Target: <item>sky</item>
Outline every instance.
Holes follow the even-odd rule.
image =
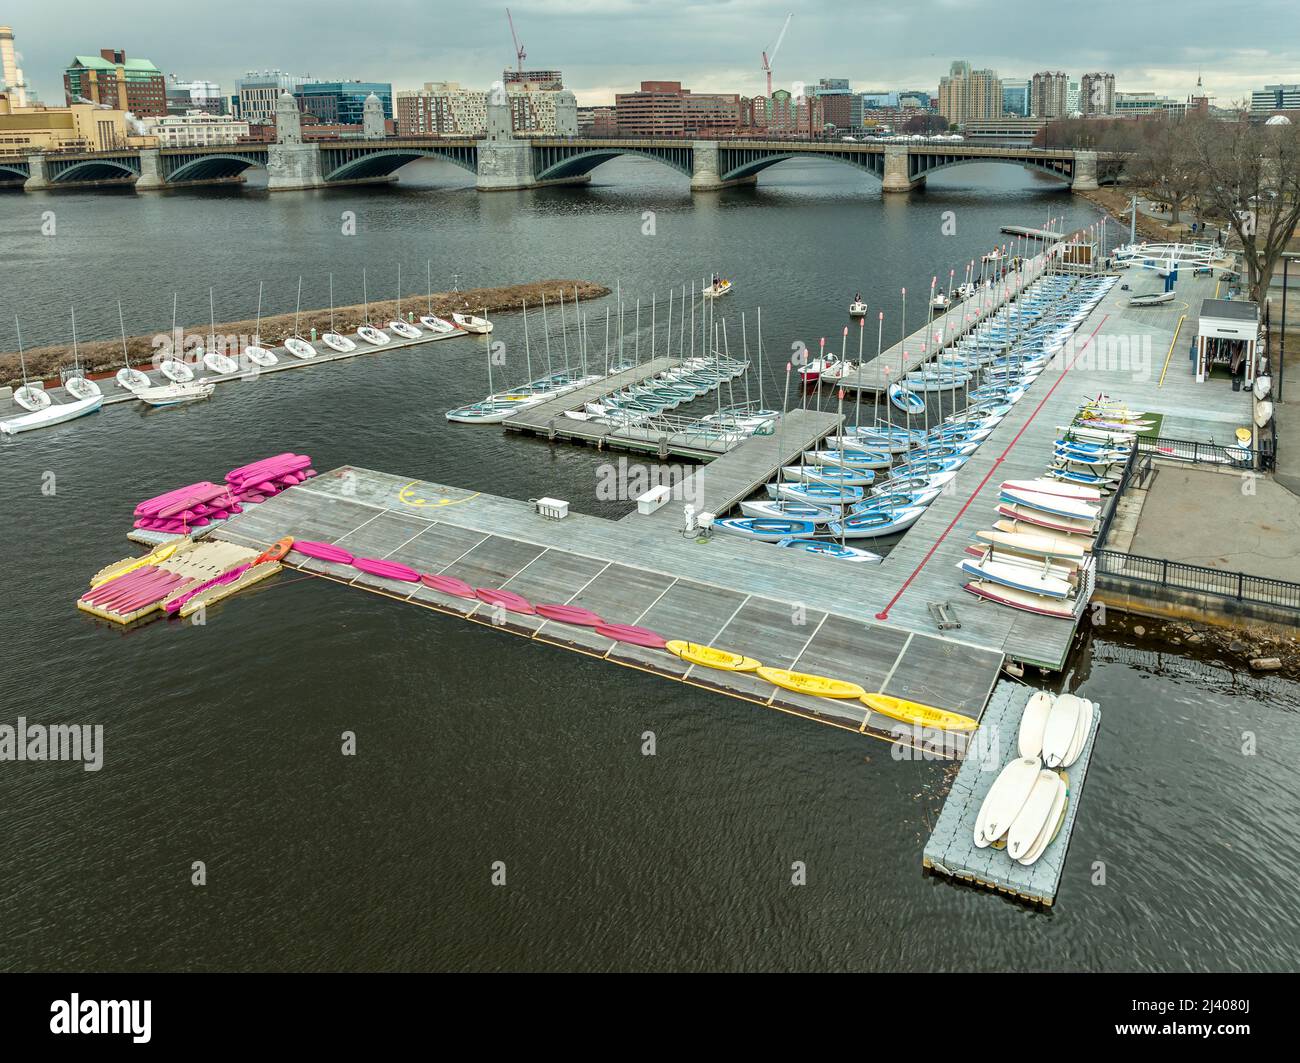
[[[773,63],[774,87],[846,76],[855,90],[918,88],[933,92],[954,58],[997,70],[1002,77],[1027,77],[1041,69],[1064,70],[1073,77],[1096,69],[1115,73],[1117,91],[1153,91],[1185,99],[1199,76],[1220,105],[1235,103],[1266,83],[1300,83],[1300,22],[1294,0],[1189,0],[1159,5],[1131,0],[887,0],[737,0],[511,0],[510,8],[531,69],[560,69],[581,104],[613,103],[613,93],[636,88],[640,80],[678,80],[694,91],[723,91],[754,95],[765,90],[759,53],[772,50],[788,12],[795,12]],[[172,0],[11,0],[0,6],[0,24],[12,25],[27,80],[47,103],[63,103],[62,71],[74,56],[117,46],[183,78],[216,80],[228,94],[245,70],[278,69],[322,78],[391,82],[396,90],[444,80],[484,89],[515,59],[504,5],[428,0],[309,0],[223,0],[218,4],[177,4]]]

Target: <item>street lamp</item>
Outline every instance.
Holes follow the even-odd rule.
[[[1290,251],[1284,251],[1282,255],[1283,263],[1283,286],[1281,316],[1281,328],[1279,350],[1279,358],[1276,375],[1275,398],[1279,403],[1282,399],[1282,389],[1285,358],[1285,348],[1287,301],[1287,293],[1290,261],[1294,259],[1300,259],[1300,252]]]

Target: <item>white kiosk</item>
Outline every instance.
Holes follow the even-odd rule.
[[[1204,299],[1199,314],[1197,337],[1196,382],[1204,382],[1215,367],[1225,367],[1234,375],[1244,370],[1243,386],[1253,385],[1258,368],[1259,310],[1256,303],[1242,300]]]

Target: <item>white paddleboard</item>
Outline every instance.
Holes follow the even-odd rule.
[[[1064,785],[1054,771],[1043,769],[1039,773],[1029,796],[1007,833],[1007,854],[1016,861],[1030,852],[1048,822],[1053,804]]]
[[[1043,738],[1048,716],[1055,700],[1051,693],[1043,691],[1037,691],[1029,698],[1019,727],[1018,744],[1020,756],[1027,758],[1041,758]]]
[[[1068,799],[1068,783],[1058,775],[1053,774],[1059,785],[1054,795],[1051,807],[1038,836],[1026,852],[1016,858],[1022,865],[1029,866],[1036,862],[1054,838],[1063,817]]]
[[[1089,700],[1083,699],[1083,706],[1079,714],[1079,719],[1075,736],[1071,744],[1062,767],[1069,767],[1077,760],[1091,730],[1094,710],[1094,704]]]
[[[974,830],[974,840],[977,847],[984,848],[996,841],[1005,834],[1023,807],[1037,779],[1042,763],[1036,758],[1019,758],[1006,765],[993,784],[981,805]]]
[[[1044,763],[1050,768],[1057,768],[1063,765],[1073,742],[1078,723],[1078,718],[1083,709],[1082,699],[1070,694],[1061,694],[1056,700],[1048,716],[1044,733],[1042,754]]]

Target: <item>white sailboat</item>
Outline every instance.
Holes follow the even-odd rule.
[[[98,384],[87,379],[84,375],[79,363],[79,359],[74,306],[71,310],[71,321],[74,363],[74,373],[64,379],[63,384],[65,391],[77,400],[83,400],[102,397],[102,392]]]
[[[322,334],[321,339],[328,346],[340,353],[348,353],[356,350],[356,344],[350,339],[340,334],[335,329],[334,316],[333,276],[330,272],[329,277],[330,321],[330,329]]]
[[[486,318],[486,308],[484,308],[482,317],[469,314],[452,313],[452,319],[455,325],[464,331],[473,334],[490,334],[493,330],[493,323]]]
[[[284,348],[296,357],[305,360],[315,358],[318,353],[313,345],[301,337],[299,330],[302,279],[300,274],[298,282],[298,288],[293,335],[284,340]]]
[[[414,325],[402,319],[401,310],[401,269],[399,261],[397,268],[397,288],[396,315],[394,319],[388,323],[388,328],[400,336],[409,339],[419,339],[422,334],[420,329]]]
[[[422,325],[434,333],[441,334],[456,332],[456,325],[433,313],[431,286],[431,260],[426,260],[427,313],[419,318]]]
[[[368,289],[366,271],[363,266],[363,311],[364,323],[356,329],[356,334],[368,343],[374,346],[381,346],[391,342],[391,337],[371,324],[369,319],[368,300]]]
[[[115,381],[119,387],[134,393],[152,386],[152,382],[145,373],[131,366],[129,356],[120,299],[118,303],[119,324],[122,343],[123,359],[124,363],[123,368],[118,370],[115,376]]]
[[[238,372],[238,364],[227,355],[217,349],[217,344],[215,330],[215,316],[213,296],[213,290],[210,285],[209,295],[210,307],[210,331],[208,339],[208,345],[202,356],[203,365],[210,371],[219,374],[230,374]]]
[[[243,353],[254,364],[264,368],[274,366],[278,360],[273,352],[261,345],[260,328],[260,316],[262,304],[263,282],[259,281],[259,292],[254,336],[252,344],[246,346]]]
[[[174,292],[171,337],[173,346],[172,357],[163,359],[159,364],[159,368],[164,377],[175,383],[183,383],[193,380],[194,376],[193,369],[177,355],[183,356],[183,342],[179,344],[181,350],[176,350],[178,337],[176,325],[177,307],[177,293]]]
[[[94,395],[67,403],[55,404],[43,389],[32,388],[27,381],[21,336],[17,316],[15,322],[23,386],[14,393],[16,402],[20,393],[37,408],[33,409],[24,402],[18,403],[31,412],[0,421],[0,434],[13,435],[58,424],[98,410],[102,404],[103,398],[96,386]],[[43,404],[32,396],[37,393],[44,399]]]

